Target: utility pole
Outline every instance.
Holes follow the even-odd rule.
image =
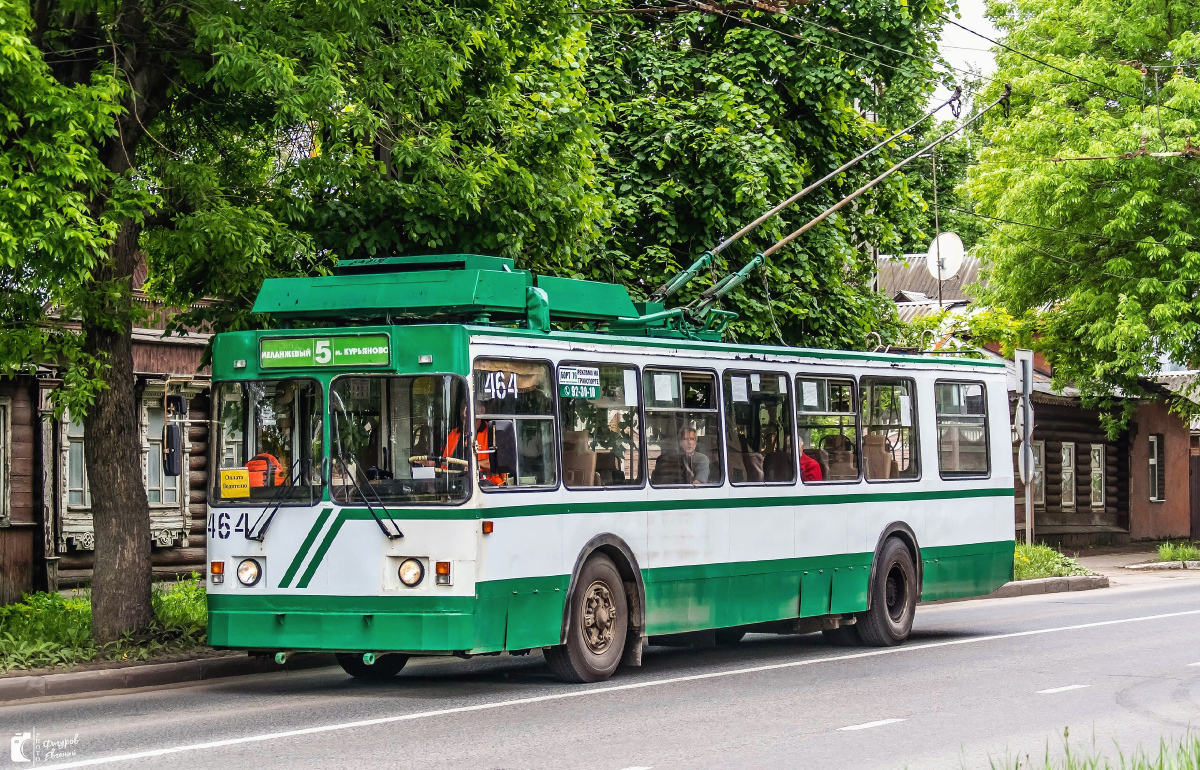
[[[1021,444],[1020,442],[1018,467],[1025,493],[1025,540],[1028,545],[1033,545],[1034,525],[1033,491],[1034,471],[1034,457],[1031,440],[1033,429],[1033,409],[1031,400],[1033,372],[1033,351],[1026,349],[1016,349],[1014,359],[1016,364],[1021,396],[1017,406],[1018,412],[1016,417],[1020,430]]]

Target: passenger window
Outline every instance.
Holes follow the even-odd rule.
[[[936,382],[935,387],[936,417],[938,436],[938,456],[941,475],[945,477],[968,476],[986,476],[989,472],[989,463],[986,418],[985,389],[983,383],[953,382]]]
[[[852,379],[813,378],[800,375],[797,379],[797,412],[798,426],[797,445],[800,451],[800,475],[803,483],[854,481],[859,479],[858,440],[858,422],[854,396],[854,383]]]
[[[796,474],[791,431],[791,407],[788,390],[789,376],[774,372],[725,372],[724,379],[728,470],[731,483],[794,483]]]
[[[717,486],[723,481],[718,424],[719,415],[715,376],[707,373],[650,370],[643,373],[643,391],[645,395],[647,419],[647,449],[651,484],[655,486]]]
[[[501,359],[478,359],[474,366],[474,405],[478,427],[476,452],[481,488],[486,491],[502,488],[553,487],[557,482],[554,442],[554,422],[551,365],[547,362]]]
[[[870,480],[898,480],[919,478],[915,420],[916,410],[914,400],[915,386],[912,380],[866,377],[861,380],[863,425],[862,451],[865,479]]]
[[[642,484],[640,447],[641,433],[639,418],[638,376],[636,367],[606,364],[583,363],[579,364],[560,364],[558,368],[558,389],[562,426],[563,480],[569,488],[638,486]]]

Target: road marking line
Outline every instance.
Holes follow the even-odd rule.
[[[838,728],[839,731],[854,731],[872,728],[902,722],[907,720],[901,718],[891,718],[862,724],[849,726]]]
[[[1037,691],[1037,694],[1054,694],[1069,691],[1087,688],[1091,685],[1071,685],[1061,687],[1053,688]]]
[[[634,766],[632,767],[622,769],[624,770],[652,770],[652,767],[648,766]]]
[[[965,638],[915,645],[884,648],[863,652],[689,675],[618,685],[605,685],[583,689],[573,688],[553,694],[492,702],[348,722],[150,750],[46,766],[39,770],[65,770],[69,768],[88,767],[209,749],[239,745],[459,714],[656,687],[686,682],[699,681],[859,659],[1048,634],[1173,618],[1200,615],[1198,610],[1193,610],[1025,631]]]
[[[1189,667],[1200,667],[1200,662],[1195,662],[1197,663],[1192,663],[1186,665]]]

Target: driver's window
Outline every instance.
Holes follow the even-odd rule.
[[[486,491],[499,489],[554,487],[557,483],[554,438],[554,406],[550,364],[545,362],[505,359],[478,359],[474,366],[474,405],[477,424],[476,455],[481,488]]]
[[[470,471],[474,434],[467,423],[468,406],[464,380],[451,374],[410,377],[338,377],[330,389],[331,451],[331,483],[333,499],[339,502],[424,503],[454,503],[463,501],[470,495]]]
[[[912,380],[904,379],[864,377],[861,381],[863,426],[862,453],[864,476],[869,481],[894,480],[910,480],[919,478],[919,466],[917,452],[915,385]]]

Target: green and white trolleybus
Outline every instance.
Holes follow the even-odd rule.
[[[1013,577],[1013,478],[1005,368],[968,357],[798,349],[721,342],[721,328],[731,315],[714,309],[700,317],[654,303],[633,303],[622,286],[533,275],[505,259],[467,254],[342,262],[337,276],[267,280],[253,310],[275,318],[283,329],[220,334],[213,348],[212,484],[208,521],[210,644],[265,652],[332,651],[350,674],[370,679],[394,675],[412,655],[522,654],[541,647],[554,674],[568,681],[604,680],[621,664],[639,665],[643,646],[652,636],[731,643],[748,631],[792,633],[823,631],[835,641],[893,646],[908,636],[918,601],[988,593]]]

